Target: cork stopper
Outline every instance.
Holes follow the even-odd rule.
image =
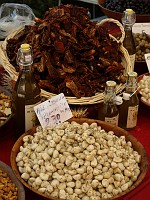
[[[108,87],[115,87],[116,86],[116,82],[114,81],[107,81],[106,84]]]
[[[133,71],[129,72],[128,71],[128,76],[133,77],[137,77],[137,73]]]

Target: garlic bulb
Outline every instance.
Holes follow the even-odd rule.
[[[141,99],[145,102],[150,103],[150,76],[146,75],[142,76],[144,77],[139,81],[139,90],[141,95],[142,95]]]

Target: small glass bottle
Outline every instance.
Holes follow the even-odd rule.
[[[118,116],[119,114],[117,106],[115,101],[116,97],[116,82],[114,81],[107,81],[106,84],[104,95],[104,101],[102,105],[99,109],[98,114],[98,119],[103,121],[108,122],[114,125],[118,125]]]
[[[34,75],[32,71],[32,62],[33,64],[32,52],[31,48],[29,44],[22,44],[18,51],[17,58],[17,63],[19,64],[20,68],[20,72],[13,91],[12,98],[12,111],[14,119],[15,124],[16,136],[18,137],[22,134],[27,131],[38,123],[38,120],[34,111],[34,106],[40,103],[41,101],[41,91],[37,83],[36,82]]]
[[[134,70],[135,58],[136,53],[136,49],[135,42],[133,37],[132,28],[135,23],[136,19],[136,15],[134,11],[131,9],[126,9],[123,13],[122,18],[122,22],[124,29],[125,33],[125,37],[123,43],[124,47],[126,48],[128,52],[130,57],[132,70]]]
[[[123,102],[120,106],[119,111],[119,123],[118,121],[119,127],[120,127],[127,130],[130,130],[136,127],[137,123],[138,110],[139,104],[139,100],[136,92],[137,90],[137,73],[135,72],[129,72],[127,77],[126,86],[126,90],[124,94],[123,92]]]

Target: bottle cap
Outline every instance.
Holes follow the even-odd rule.
[[[137,73],[133,71],[129,72],[128,71],[128,76],[133,77],[137,77]]]
[[[131,9],[126,9],[127,14],[128,13],[130,13],[135,12]]]
[[[107,80],[106,85],[110,87],[115,87],[116,86],[116,82],[114,81],[108,81]]]
[[[28,50],[30,47],[30,45],[26,43],[25,43],[21,45],[21,49],[26,50]]]
[[[123,93],[123,99],[125,100],[129,100],[130,98],[130,94],[128,93]]]

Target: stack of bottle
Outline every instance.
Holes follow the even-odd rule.
[[[127,76],[126,85],[125,91],[121,97],[122,101],[118,100],[120,105],[117,105],[116,100],[116,91],[115,93],[116,86],[116,82],[112,81],[107,81],[106,84],[104,95],[104,100],[103,104],[100,108],[98,114],[98,119],[102,120],[103,121],[108,122],[114,125],[116,125],[124,129],[129,130],[135,128],[137,123],[138,110],[139,104],[139,100],[137,94],[137,73],[135,72],[129,72]]]

